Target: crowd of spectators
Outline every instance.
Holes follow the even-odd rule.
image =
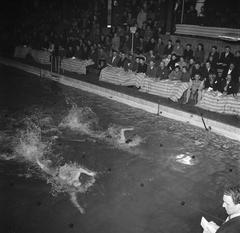
[[[185,102],[192,96],[200,99],[202,89],[211,89],[226,94],[235,94],[239,92],[240,60],[240,50],[233,54],[230,47],[226,46],[225,51],[219,55],[217,46],[213,46],[211,51],[208,55],[204,50],[204,45],[199,43],[195,49],[191,44],[181,44],[180,40],[164,42],[162,38],[164,32],[161,21],[161,17],[158,17],[156,9],[160,9],[166,3],[164,0],[156,1],[126,1],[126,5],[118,6],[118,2],[114,3],[115,11],[117,18],[113,18],[113,24],[110,29],[106,27],[106,23],[101,18],[102,12],[106,11],[106,1],[100,1],[95,5],[94,9],[82,10],[76,6],[71,8],[70,12],[66,18],[62,9],[57,2],[50,5],[47,11],[42,10],[40,5],[38,9],[40,16],[35,11],[32,15],[32,21],[24,22],[15,30],[16,43],[38,49],[47,50],[51,52],[53,56],[70,58],[87,59],[91,59],[96,63],[90,67],[98,71],[108,65],[121,67],[126,71],[130,71],[138,73],[144,73],[149,77],[159,80],[165,79],[176,80],[190,83]],[[134,26],[138,29],[134,35],[132,49],[132,35],[130,32],[130,26]],[[118,10],[125,12],[119,18]],[[76,0],[72,4],[78,4]]]

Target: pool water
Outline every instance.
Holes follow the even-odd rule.
[[[199,224],[202,216],[219,224],[226,216],[222,204],[222,190],[225,185],[238,182],[240,169],[240,143],[225,138],[192,126],[155,115],[85,92],[60,85],[56,83],[1,66],[0,71],[0,175],[0,215],[1,219],[0,232],[19,233],[57,232],[106,233],[144,233],[176,233],[203,232]],[[126,138],[131,143],[121,143],[119,139],[121,128],[134,128],[125,132]],[[90,173],[79,176],[81,171]]]

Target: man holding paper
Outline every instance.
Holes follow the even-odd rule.
[[[222,205],[225,209],[228,215],[228,217],[224,223],[220,226],[213,222],[209,222],[203,217],[202,216],[201,225],[204,229],[203,233],[240,233],[240,185],[235,186],[229,187],[224,190],[223,199],[223,205]]]

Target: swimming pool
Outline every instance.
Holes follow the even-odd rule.
[[[51,81],[40,79],[30,75],[1,66],[0,105],[1,109],[0,122],[1,159],[0,163],[1,211],[1,218],[5,222],[1,227],[6,229],[10,232],[109,232],[164,232],[168,233],[175,232],[203,232],[199,224],[202,215],[218,223],[225,218],[225,213],[221,207],[222,189],[225,184],[229,182],[233,183],[238,181],[239,173],[239,155],[240,143],[230,140],[195,127],[158,116],[91,94],[71,88],[65,87]],[[51,167],[62,167],[66,164],[72,168],[82,167],[96,173],[94,181],[85,192],[78,192],[75,188],[59,183],[37,165],[35,160],[35,152],[42,158],[44,163],[51,163]],[[129,127],[135,128],[125,134],[127,138],[139,138],[134,146],[118,143],[119,130]],[[76,204],[68,193],[76,192],[76,200],[78,204],[84,208],[86,214],[81,214]],[[108,137],[109,129],[113,129],[113,136]]]

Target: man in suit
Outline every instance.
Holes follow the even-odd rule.
[[[213,222],[209,222],[216,231],[216,233],[239,233],[240,231],[240,185],[237,185],[225,188],[223,196],[223,202],[222,207],[225,208],[226,212],[227,212],[228,216],[224,223],[220,226]],[[206,229],[202,232],[205,233],[213,233]]]
[[[222,78],[222,83],[221,88],[223,89],[220,91],[227,95],[233,94],[233,95],[237,93],[238,92],[237,87],[237,82],[233,80],[231,74],[228,74],[226,78]]]
[[[119,60],[119,57],[117,51],[115,50],[113,50],[112,55],[109,60],[108,63],[110,65],[114,67],[118,67],[117,66]]]
[[[218,65],[225,67],[229,65],[232,61],[233,63],[234,56],[232,52],[231,51],[231,50],[230,46],[225,46],[225,51],[221,53],[221,54]]]
[[[155,65],[154,60],[150,60],[150,62],[148,66],[147,67],[146,75],[149,77],[154,78],[158,77],[157,76],[157,67]]]
[[[145,57],[141,56],[139,56],[139,63],[137,73],[146,73],[147,69],[147,64],[145,62],[146,58],[145,60]]]
[[[224,78],[226,78],[228,74],[230,74],[232,78],[233,81],[237,81],[239,75],[237,69],[236,70],[235,65],[232,61],[224,70],[222,76]]]

